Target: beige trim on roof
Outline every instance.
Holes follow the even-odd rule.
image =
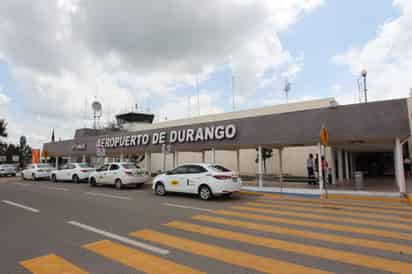
[[[252,117],[292,112],[329,107],[332,103],[336,103],[336,100],[332,97],[329,98],[321,99],[304,101],[286,104],[283,104],[265,107],[246,110],[231,112],[216,114],[198,116],[198,117],[189,118],[160,122],[152,124],[143,125],[139,125],[139,130],[146,130],[181,126],[194,124],[216,122]]]

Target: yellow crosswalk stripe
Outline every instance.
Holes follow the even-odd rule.
[[[370,228],[357,227],[342,225],[333,224],[310,221],[306,221],[294,219],[277,217],[246,213],[224,210],[213,211],[213,214],[236,217],[244,218],[249,219],[267,221],[277,223],[289,224],[307,227],[346,232],[376,236],[391,238],[396,239],[408,240],[412,240],[412,233],[395,232]]]
[[[164,245],[183,251],[210,258],[230,264],[266,273],[300,274],[312,274],[331,273],[328,272],[308,267],[298,265],[279,260],[258,256],[244,252],[234,250],[190,240],[180,237],[173,236],[155,231],[151,230],[142,230],[131,233],[134,237],[141,238],[145,240]]]
[[[371,212],[375,214],[382,214],[382,216],[388,216],[384,214],[390,214],[403,219],[409,219],[412,215],[412,208],[407,211],[391,209],[386,209],[352,206],[350,204],[342,205],[338,204],[336,205],[328,203],[312,203],[311,202],[309,206],[306,202],[296,201],[289,201],[282,199],[259,199],[255,201],[260,203],[275,204],[281,204],[290,205],[303,206],[313,208],[335,208],[353,211],[362,212]]]
[[[85,271],[69,262],[63,258],[58,256],[54,254],[49,254],[44,256],[35,258],[29,260],[21,261],[20,264],[32,273],[37,274],[54,274],[58,273],[73,274],[85,274],[89,273]]]
[[[323,233],[314,232],[306,230],[302,230],[272,225],[261,224],[252,222],[247,222],[224,218],[210,216],[208,215],[198,215],[191,218],[198,221],[208,222],[230,226],[237,228],[243,228],[256,231],[274,233],[278,234],[295,236],[305,238],[340,244],[374,249],[396,253],[408,254],[412,255],[412,246],[404,245],[393,243],[363,239],[356,238]]]
[[[240,206],[234,206],[230,208],[243,211],[248,211],[260,213],[273,214],[284,216],[306,218],[317,220],[342,222],[354,224],[370,225],[382,227],[387,228],[394,228],[412,231],[412,226],[410,225],[395,223],[389,223],[370,220],[350,218],[338,217],[306,213],[301,213],[284,210],[282,211],[281,209],[275,210],[259,208]]]
[[[350,211],[350,212],[337,209],[319,208],[310,207],[306,206],[297,206],[285,204],[277,203],[279,204],[273,204],[253,202],[250,202],[245,204],[247,205],[257,207],[272,208],[279,209],[279,208],[283,209],[300,211],[312,213],[338,214],[339,216],[350,217],[373,218],[378,219],[382,221],[386,221],[390,222],[393,221],[405,223],[409,223],[409,229],[412,229],[412,222],[411,218],[406,219],[399,216],[392,216],[375,214],[367,213],[362,213]]]
[[[104,240],[88,244],[83,247],[88,250],[125,265],[139,271],[147,273],[158,274],[162,273],[166,274],[170,273],[179,274],[197,274],[204,273],[183,265],[178,264],[168,260],[136,250],[120,244],[107,240]]]
[[[365,202],[349,200],[342,201],[336,200],[331,200],[307,198],[294,196],[294,197],[282,195],[270,196],[265,195],[258,199],[274,200],[293,201],[305,203],[316,204],[327,204],[336,205],[353,206],[373,208],[380,209],[394,209],[399,210],[410,211],[411,207],[406,204],[400,204],[402,203],[396,204],[387,203],[369,202],[365,201]]]
[[[244,243],[290,252],[303,255],[312,256],[344,263],[370,268],[405,274],[410,272],[412,268],[412,264],[402,262],[383,258],[384,257],[368,256],[362,254],[345,251],[340,251],[333,249],[298,243],[251,235],[205,226],[182,222],[175,221],[166,224],[166,226],[181,230],[227,240],[238,241]]]

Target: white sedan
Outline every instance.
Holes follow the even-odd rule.
[[[51,172],[51,179],[53,182],[64,181],[71,181],[75,183],[80,183],[81,181],[88,180],[89,176],[95,169],[89,167],[87,163],[69,163],[67,164],[62,166],[59,170],[55,170]]]
[[[149,178],[141,168],[135,164],[126,162],[124,163],[114,163],[106,164],[99,168],[94,172],[90,173],[89,182],[91,186],[94,186],[102,184],[114,185],[118,190],[128,185],[133,185],[139,187],[143,185]]]
[[[0,165],[0,176],[16,176],[17,170],[17,169],[16,165],[7,164],[4,164]]]
[[[53,168],[51,165],[42,163],[44,164],[31,164],[26,167],[27,168],[23,170],[21,174],[23,180],[30,179],[34,181],[38,179],[46,179],[50,177],[50,174],[52,170],[53,172]]]
[[[198,194],[202,200],[208,200],[215,196],[224,195],[229,197],[232,193],[240,191],[241,187],[241,179],[232,171],[222,166],[214,164],[194,163],[196,164],[187,164],[181,165],[174,169],[163,174],[156,176],[153,181],[153,191],[158,195],[162,196],[169,192],[176,192]]]

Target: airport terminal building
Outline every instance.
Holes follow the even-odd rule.
[[[151,174],[171,169],[177,165],[187,162],[209,162],[221,164],[235,170],[243,177],[246,186],[298,193],[323,193],[323,185],[308,184],[305,178],[307,174],[306,163],[309,154],[324,154],[329,164],[329,191],[344,192],[359,191],[400,195],[408,192],[409,176],[404,169],[404,159],[411,157],[411,122],[412,98],[401,99],[349,105],[340,105],[332,98],[328,98],[247,110],[153,123],[154,114],[133,112],[117,115],[117,126],[112,128],[96,129],[85,128],[77,130],[73,139],[43,144],[43,150],[47,151],[48,156],[56,158],[56,166],[65,161],[87,161],[96,166],[105,162],[132,160],[138,162]],[[320,145],[320,130],[326,127],[329,133],[329,140],[327,146]]]

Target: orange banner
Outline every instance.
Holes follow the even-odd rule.
[[[40,149],[32,149],[32,163],[35,164],[40,163]]]

